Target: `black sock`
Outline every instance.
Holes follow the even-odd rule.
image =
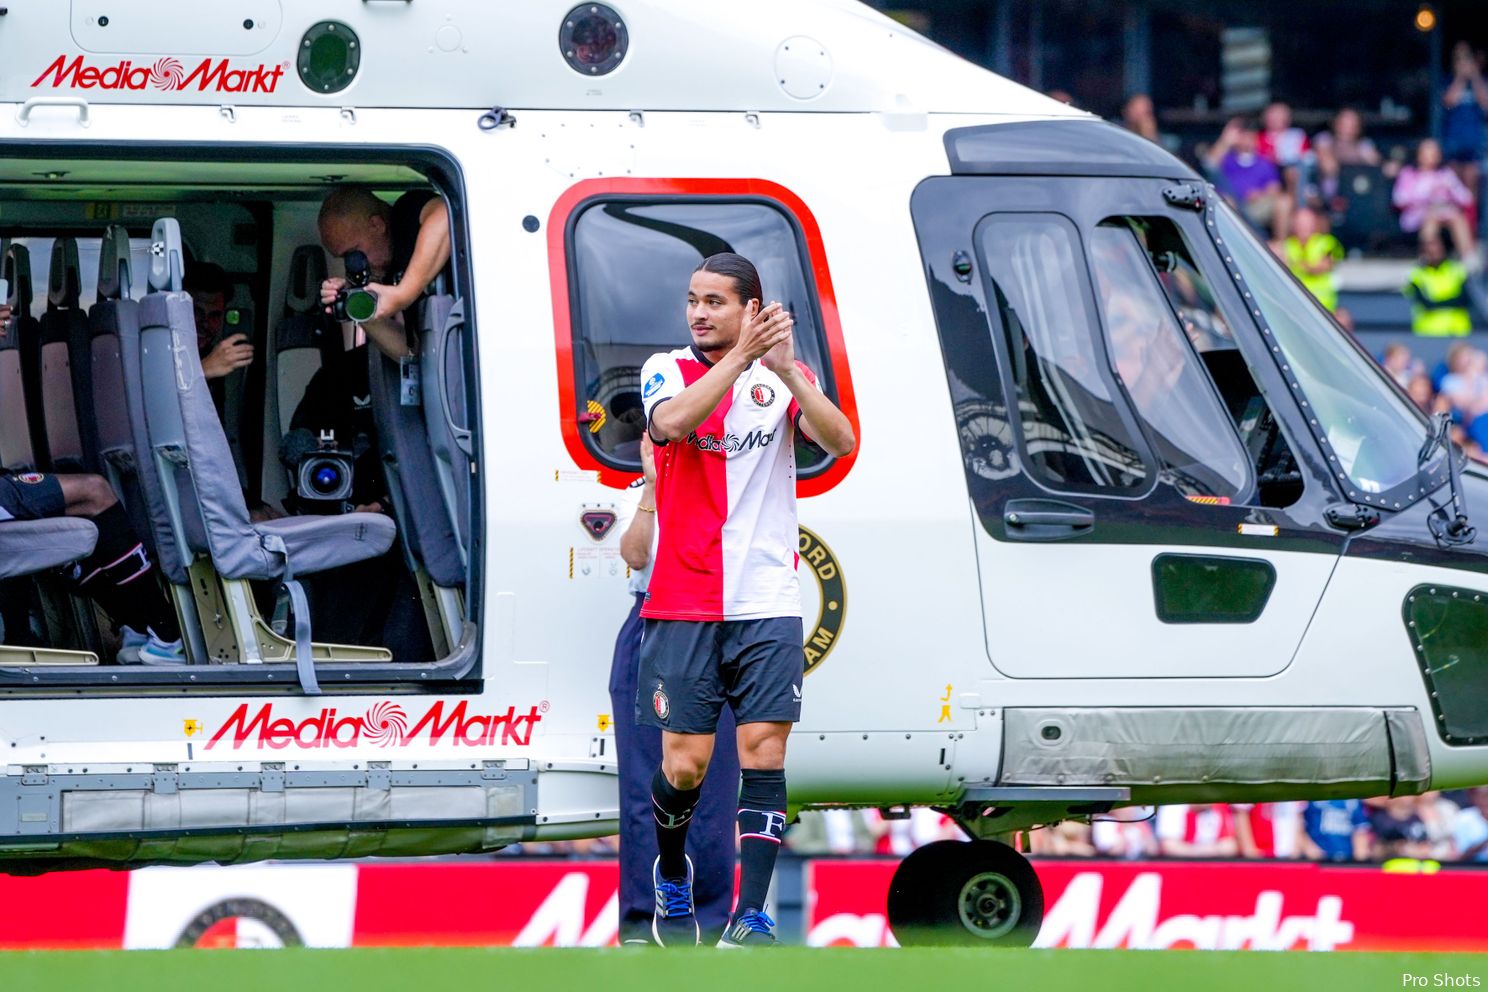
[[[652,788],[653,809],[660,860],[660,874],[667,878],[683,878],[686,874],[685,849],[687,829],[698,801],[701,787],[683,791],[673,788],[659,767],[653,779]]]
[[[88,518],[98,529],[99,537],[93,553],[78,563],[74,572],[79,592],[97,601],[116,623],[127,625],[141,633],[151,630],[164,641],[174,641],[181,636],[173,609],[160,590],[152,562],[136,534],[122,505],[115,503],[98,515]]]
[[[735,916],[750,910],[763,910],[785,826],[787,793],[784,769],[765,770],[745,768],[742,772],[742,785],[738,811],[740,887]]]

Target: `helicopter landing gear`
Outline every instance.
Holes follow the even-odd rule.
[[[1030,863],[1020,853],[1000,842],[981,840],[967,842],[939,841],[914,851],[902,861],[891,882],[887,903],[888,920],[897,940],[904,946],[1030,946],[1039,932],[1044,913],[1043,890]]]

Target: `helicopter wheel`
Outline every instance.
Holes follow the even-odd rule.
[[[904,946],[1030,946],[1039,932],[1044,912],[1043,889],[1029,861],[1007,845],[991,841],[945,841],[932,843],[909,854],[893,875],[887,900],[887,918],[897,940]]]

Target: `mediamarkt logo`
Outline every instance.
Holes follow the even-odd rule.
[[[60,55],[31,84],[32,89],[46,85],[53,89],[63,88],[142,91],[149,87],[164,91],[185,91],[194,88],[198,92],[239,93],[273,93],[285,70],[287,63],[273,65],[259,64],[252,68],[230,68],[230,59],[204,58],[188,72],[178,58],[162,57],[150,65],[135,65],[129,58],[105,67],[85,64],[84,55],[77,55],[69,61],[67,55]]]
[[[293,745],[300,749],[409,746],[427,734],[427,744],[436,745],[447,739],[456,746],[528,746],[533,730],[549,707],[546,701],[519,715],[514,706],[501,713],[470,713],[468,700],[457,703],[446,713],[444,700],[436,702],[410,730],[406,712],[396,703],[378,702],[359,716],[343,716],[333,707],[322,708],[317,714],[298,721],[288,718],[274,718],[273,704],[264,704],[250,716],[248,703],[240,705],[216,732],[205,747],[209,751],[225,737],[229,737],[233,750],[246,746],[280,749]]]

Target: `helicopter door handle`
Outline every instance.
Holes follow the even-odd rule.
[[[1096,517],[1091,509],[1060,501],[1045,499],[1017,499],[1008,501],[1004,508],[1004,521],[1007,539],[1029,541],[1051,541],[1068,539],[1092,533]]]

